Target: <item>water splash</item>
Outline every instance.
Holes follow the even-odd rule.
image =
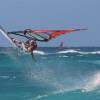
[[[98,91],[100,88],[100,72],[97,72],[95,73],[86,80],[85,81],[85,85],[83,87],[83,91],[88,91],[86,92],[92,91],[97,89]]]

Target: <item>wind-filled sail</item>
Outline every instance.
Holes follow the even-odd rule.
[[[12,32],[8,32],[8,34],[12,34],[17,35],[24,37],[28,39],[33,39],[37,41],[47,41],[53,39],[51,38],[55,38],[59,36],[60,35],[62,35],[68,33],[82,30],[87,30],[85,29],[72,29],[58,30],[33,30],[27,29],[24,31],[18,31]]]

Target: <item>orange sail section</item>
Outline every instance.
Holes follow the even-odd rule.
[[[51,40],[51,38],[54,38],[60,35],[67,33],[78,31],[83,30],[87,30],[85,29],[68,29],[64,30],[60,30],[52,32],[49,36]]]
[[[66,29],[62,30],[32,30],[32,35],[37,35],[38,41],[40,39],[38,37],[45,38],[44,41],[46,39],[51,40],[49,39],[55,38],[60,35],[64,35],[63,34],[77,31],[84,30],[88,30],[86,29]],[[47,36],[46,37],[46,35],[47,35]],[[48,37],[48,38],[47,39],[47,37]]]

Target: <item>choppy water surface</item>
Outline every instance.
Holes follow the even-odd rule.
[[[84,48],[38,48],[38,50],[34,51],[35,57],[35,61],[33,61],[30,55],[20,53],[15,50],[11,48],[0,48],[0,100],[33,100],[37,99],[44,100],[72,100],[99,100],[100,98],[100,48],[86,48],[82,47]]]

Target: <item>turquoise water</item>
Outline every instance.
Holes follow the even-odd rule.
[[[35,61],[33,61],[30,55],[18,52],[12,48],[0,48],[0,100],[100,100],[100,48],[88,48],[82,47],[84,48],[38,48],[35,52],[34,50],[35,56]]]

